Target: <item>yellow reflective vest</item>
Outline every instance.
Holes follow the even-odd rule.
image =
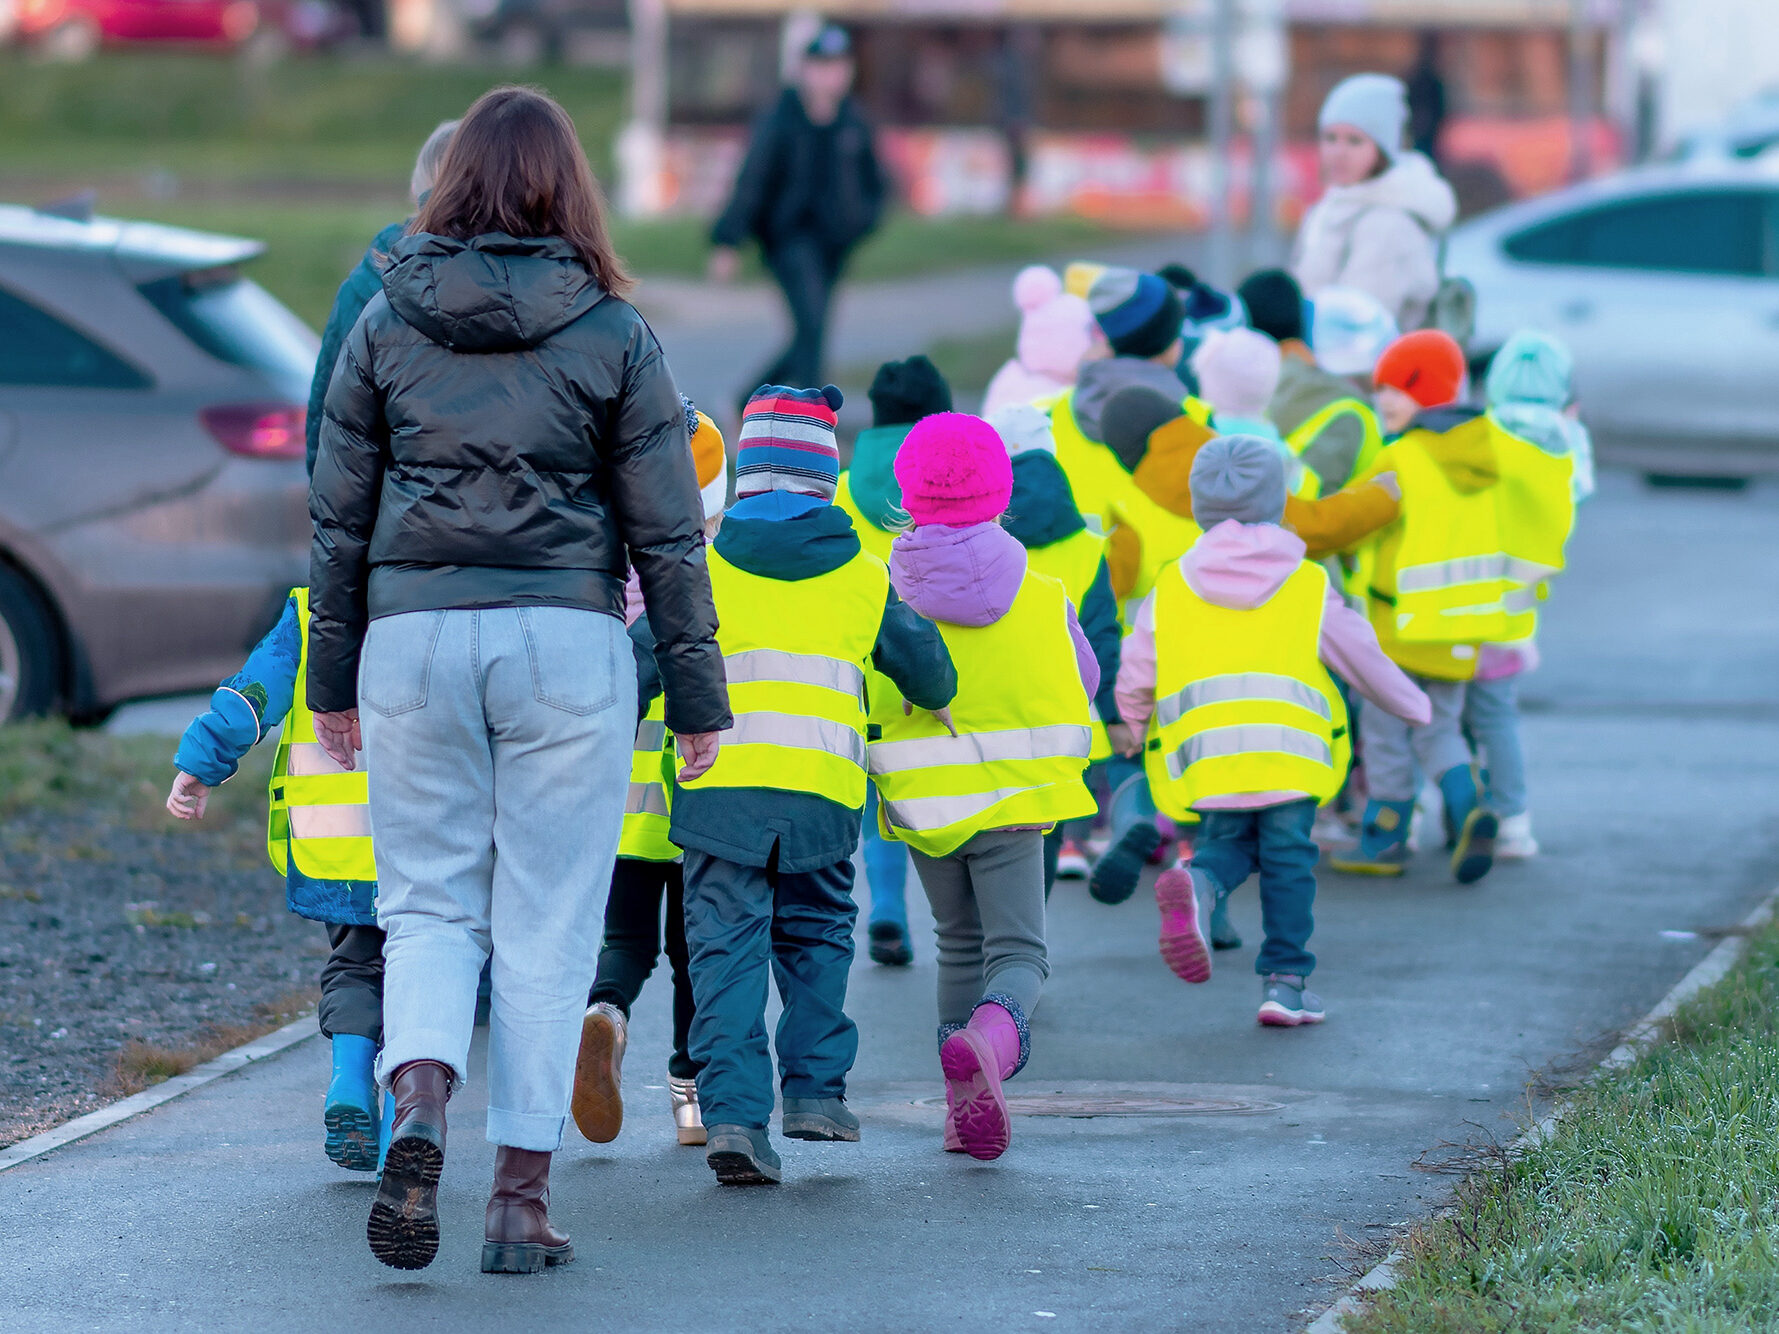
[[[1237,610],[1210,603],[1193,592],[1177,562],[1158,578],[1153,609],[1157,672],[1155,702],[1144,760],[1156,806],[1177,820],[1187,817],[1198,802],[1211,797],[1295,791],[1322,802],[1339,791],[1351,758],[1345,705],[1318,653],[1329,578],[1320,566],[1305,561],[1261,607]]]
[[[1049,411],[1057,460],[1068,480],[1078,509],[1096,530],[1106,534],[1121,517],[1146,537],[1141,521],[1148,518],[1150,511],[1167,514],[1139,493],[1131,477],[1108,446],[1088,439],[1081,429],[1073,409],[1075,390],[1071,388],[1039,406]],[[1211,413],[1208,403],[1189,395],[1182,402],[1182,412],[1202,424],[1209,424]],[[1157,542],[1166,545],[1165,539],[1158,533]]]
[[[1066,594],[1061,584],[1029,567],[1008,613],[992,625],[973,628],[938,622],[958,675],[958,693],[950,707],[958,736],[949,735],[933,714],[920,710],[884,724],[882,738],[870,746],[870,767],[880,795],[880,825],[886,837],[902,840],[929,857],[947,856],[981,831],[1049,825],[1095,812],[1095,803],[1082,781],[1090,749],[1089,707],[1067,624]]]
[[[893,540],[898,534],[880,529],[864,515],[851,493],[849,471],[843,471],[839,477],[833,503],[850,517],[854,529],[859,538],[864,551],[887,564]]]
[[[311,880],[377,881],[368,795],[368,775],[362,763],[354,770],[343,770],[317,741],[313,715],[306,705],[306,674],[310,617],[307,587],[291,590],[297,611],[301,647],[292,704],[280,735],[269,786],[268,855],[281,875],[287,875],[292,858],[299,873]]]
[[[1103,563],[1106,539],[1084,529],[1047,546],[1027,549],[1028,568],[1058,581],[1079,615],[1085,599],[1097,578]],[[1092,740],[1089,763],[1097,763],[1110,758],[1112,753],[1104,719],[1100,715],[1098,704],[1090,699],[1089,705],[1092,722]]]
[[[760,788],[813,794],[858,811],[866,799],[866,669],[882,623],[890,583],[885,563],[862,551],[839,569],[803,580],[778,580],[745,572],[711,549],[708,561],[733,719],[731,727],[720,734],[719,757],[704,775],[682,785],[688,789]]]
[[[1306,419],[1285,438],[1294,453],[1300,458],[1326,427],[1341,416],[1352,415],[1358,418],[1363,428],[1363,441],[1349,477],[1359,477],[1367,472],[1384,446],[1382,427],[1374,409],[1359,397],[1346,397],[1331,402]]]
[[[677,861],[682,851],[669,840],[673,754],[664,720],[664,696],[657,696],[638,725],[633,744],[631,772],[618,850],[618,857],[655,862]]]

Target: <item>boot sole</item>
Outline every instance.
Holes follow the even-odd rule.
[[[1399,877],[1405,874],[1406,866],[1404,862],[1364,862],[1332,857],[1329,862],[1330,868],[1341,873],[1379,877]]]
[[[1127,836],[1109,849],[1095,867],[1089,882],[1089,893],[1095,900],[1108,905],[1122,904],[1133,896],[1140,881],[1143,869],[1163,841],[1156,829],[1153,844],[1140,847]]]
[[[707,1161],[717,1177],[719,1184],[728,1186],[775,1185],[782,1182],[782,1169],[759,1162],[749,1152],[738,1150],[718,1150],[707,1155]]]
[[[948,1037],[940,1052],[941,1066],[955,1110],[953,1119],[957,1140],[963,1151],[979,1161],[991,1161],[1002,1155],[1010,1145],[1010,1117],[992,1051],[985,1040],[966,1028]]]
[[[1491,812],[1477,808],[1466,819],[1455,845],[1451,860],[1452,872],[1458,883],[1468,885],[1480,880],[1492,869],[1495,853],[1495,842],[1499,828],[1499,819]]]
[[[1276,1002],[1269,1001],[1262,1004],[1258,1012],[1257,1019],[1258,1023],[1264,1026],[1291,1027],[1318,1024],[1324,1021],[1325,1013],[1305,1010],[1294,1011]]]
[[[571,1101],[571,1114],[581,1134],[590,1142],[603,1144],[614,1141],[621,1131],[623,1116],[620,1079],[614,1066],[617,1037],[616,1029],[606,1014],[590,1013],[584,1017]]]
[[[433,1138],[406,1133],[391,1143],[367,1225],[367,1241],[374,1256],[385,1265],[405,1271],[427,1268],[436,1256],[440,1238],[437,1208],[437,1188],[443,1165],[443,1149]]]
[[[492,1274],[527,1274],[544,1272],[548,1268],[573,1262],[575,1256],[572,1244],[552,1248],[539,1243],[507,1243],[485,1242],[482,1253],[481,1272]]]
[[[1197,898],[1191,873],[1175,868],[1157,878],[1156,893],[1161,915],[1159,946],[1161,956],[1175,975],[1185,982],[1196,984],[1208,982],[1212,974],[1211,953],[1199,923]]]
[[[678,1143],[682,1146],[694,1146],[701,1147],[706,1145],[708,1138],[707,1131],[702,1127],[677,1127],[676,1131]]]
[[[782,1135],[787,1138],[816,1142],[859,1142],[861,1137],[859,1128],[845,1126],[822,1114],[801,1113],[784,1115],[782,1123]]]
[[[378,1168],[379,1137],[377,1121],[367,1109],[353,1104],[342,1103],[328,1106],[324,1111],[324,1125],[327,1133],[324,1144],[326,1156],[337,1165],[348,1170],[374,1173]]]

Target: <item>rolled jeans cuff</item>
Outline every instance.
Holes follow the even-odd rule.
[[[486,1139],[496,1145],[537,1152],[555,1152],[561,1145],[567,1117],[508,1111],[491,1107],[487,1111]]]
[[[377,1083],[385,1089],[390,1088],[394,1073],[404,1065],[418,1061],[431,1061],[447,1066],[452,1072],[452,1090],[455,1095],[469,1083],[465,1059],[455,1059],[447,1053],[462,1045],[462,1040],[444,1031],[408,1030],[401,1033],[398,1041],[386,1044],[378,1054],[375,1069]]]

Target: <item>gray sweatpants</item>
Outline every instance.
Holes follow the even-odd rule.
[[[947,857],[932,858],[915,851],[912,857],[935,919],[938,951],[938,1013],[941,1024],[965,1024],[984,995],[1002,992],[1015,1000],[1028,1015],[1037,1002],[1049,970],[1046,953],[1043,836],[1041,830],[983,831]]]
[[[1471,764],[1472,756],[1461,729],[1467,682],[1424,678],[1411,673],[1410,678],[1430,697],[1433,718],[1426,727],[1415,727],[1367,701],[1360,706],[1358,729],[1369,797],[1381,801],[1413,801],[1417,795],[1415,763],[1418,759],[1422,773],[1435,782],[1452,767]]]

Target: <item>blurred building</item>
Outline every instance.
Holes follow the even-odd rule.
[[[1238,217],[1246,213],[1256,143],[1269,146],[1268,195],[1286,223],[1315,195],[1314,117],[1325,92],[1345,75],[1369,69],[1418,76],[1422,103],[1440,106],[1438,155],[1472,204],[1550,188],[1580,169],[1602,170],[1623,158],[1622,108],[1631,104],[1624,54],[1632,0],[1229,0],[1227,42],[1217,42],[1218,0],[835,0],[820,13],[850,26],[859,57],[859,93],[878,123],[911,207],[924,213],[1075,212],[1143,223],[1203,222],[1214,180],[1209,113],[1220,67],[1236,71],[1236,127],[1230,150],[1230,204]],[[711,212],[728,188],[751,116],[771,99],[797,38],[820,19],[796,0],[631,0],[636,113],[620,147],[624,207],[634,213]]]

